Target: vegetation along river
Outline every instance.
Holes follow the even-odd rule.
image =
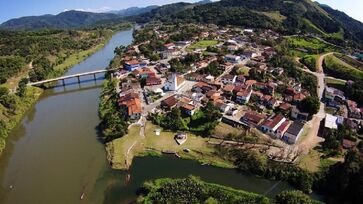
[[[124,203],[134,198],[136,190],[144,181],[157,178],[167,177],[178,178],[185,177],[191,174],[201,177],[203,180],[263,194],[272,195],[290,187],[285,182],[272,181],[241,174],[229,169],[221,169],[208,166],[203,166],[194,161],[182,160],[173,157],[151,158],[136,158],[129,172],[112,170],[106,160],[104,145],[97,140],[99,133],[97,127],[99,123],[98,112],[99,97],[102,86],[102,78],[95,82],[93,76],[82,78],[83,83],[78,84],[76,80],[67,80],[67,87],[59,86],[55,88],[46,90],[38,102],[34,105],[21,122],[13,131],[9,137],[6,149],[0,159],[0,203],[20,204],[67,203]],[[113,57],[115,47],[121,45],[129,45],[132,41],[132,29],[116,33],[105,47],[71,69],[66,75],[105,68]],[[125,179],[129,173],[131,177],[129,183],[125,185]],[[79,198],[84,194],[83,201]]]

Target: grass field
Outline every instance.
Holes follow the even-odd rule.
[[[319,55],[305,55],[301,60],[301,61],[304,65],[308,67],[308,69],[314,72],[317,70],[317,62]]]
[[[359,80],[363,80],[363,71],[352,66],[351,65],[344,62],[333,55],[332,55],[325,57],[324,64],[324,71],[334,77],[347,80],[354,80],[352,81]]]
[[[306,155],[301,157],[299,161],[298,166],[301,167],[301,168],[311,172],[317,172],[328,168],[332,165],[336,163],[339,159],[338,160],[334,158],[321,158],[319,151],[315,150],[311,150],[309,154]]]
[[[135,126],[131,127],[128,134],[107,144],[106,149],[108,153],[108,158],[111,162],[114,169],[126,169],[132,164],[132,159],[136,156],[140,156],[161,155],[161,151],[176,151],[183,159],[193,159],[202,163],[206,163],[221,167],[232,168],[233,166],[230,162],[220,157],[213,145],[208,144],[208,138],[203,138],[187,132],[188,140],[182,145],[178,145],[174,139],[176,132],[162,131],[158,137],[155,133],[155,131],[158,127],[147,121],[145,129],[145,136],[140,136],[140,126]],[[191,150],[189,153],[184,152],[182,148],[187,148]]]
[[[245,130],[241,129],[235,128],[225,123],[222,122],[217,125],[219,126],[216,126],[215,131],[215,135],[221,136],[224,137],[228,135],[229,134],[237,135],[245,133]]]
[[[334,51],[336,49],[334,46],[327,44],[320,40],[313,38],[307,38],[299,37],[293,36],[295,37],[290,37],[288,40],[288,42],[291,48],[299,48],[306,49],[308,52],[308,54],[319,54],[321,53]]]
[[[325,82],[327,86],[335,88],[342,90],[346,89],[345,88],[346,81],[345,80],[341,80],[327,77],[326,79],[325,77]]]
[[[197,49],[204,49],[210,46],[214,46],[218,44],[218,41],[214,40],[203,40],[199,41],[189,46],[187,49],[190,51]]]

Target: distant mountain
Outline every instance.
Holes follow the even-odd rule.
[[[118,15],[124,17],[138,15],[149,12],[154,9],[158,7],[157,5],[151,5],[153,6],[141,7],[131,7],[126,9],[111,11],[109,13],[117,14]]]
[[[179,3],[162,6],[133,18],[137,22],[144,23],[153,20],[175,23],[180,22],[205,23],[210,23],[224,26],[227,25],[232,25],[245,27],[274,29],[286,34],[307,33],[315,33],[334,43],[344,45],[346,40],[352,40],[363,47],[363,37],[362,32],[363,28],[363,24],[356,20],[339,11],[334,10],[327,6],[319,4],[310,0],[238,0],[221,0],[221,1],[204,4],[198,4]]]
[[[101,21],[116,20],[120,18],[118,15],[110,13],[96,13],[79,11],[71,10],[73,11],[68,11],[60,13],[56,15],[49,15],[35,16],[23,17],[15,19],[12,19],[1,24],[0,28],[7,29],[13,29],[32,30],[48,28],[54,28],[65,29],[72,28],[85,27],[93,25]]]

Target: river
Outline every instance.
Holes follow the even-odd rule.
[[[286,183],[266,180],[252,176],[243,175],[233,170],[223,169],[206,166],[202,166],[196,162],[188,160],[183,160],[172,157],[152,158],[136,158],[129,172],[131,176],[130,182],[126,185],[124,181],[128,172],[112,170],[106,160],[104,146],[97,139],[99,132],[97,127],[99,123],[98,112],[99,97],[102,86],[102,77],[97,81],[92,80],[93,76],[82,78],[83,82],[79,84],[74,80],[68,80],[66,87],[60,86],[46,90],[40,99],[30,110],[19,125],[13,130],[8,139],[6,149],[0,159],[0,202],[14,204],[83,203],[124,203],[135,197],[137,188],[146,180],[164,177],[182,178],[192,174],[200,177],[204,180],[259,193],[267,193],[267,195],[274,195],[282,190],[291,188]],[[114,47],[121,45],[129,45],[132,41],[132,29],[116,33],[105,47],[79,64],[72,67],[66,75],[99,69],[107,66],[114,55]],[[84,193],[84,200],[80,200],[81,193]]]

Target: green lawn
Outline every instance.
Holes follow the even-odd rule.
[[[126,169],[131,165],[133,157],[138,156],[160,155],[162,151],[176,151],[183,159],[193,159],[205,163],[221,167],[232,168],[233,166],[230,162],[220,157],[213,145],[208,144],[208,138],[199,137],[191,133],[187,133],[188,139],[183,145],[178,145],[174,139],[176,132],[162,131],[158,137],[155,133],[155,131],[158,127],[147,121],[145,129],[145,136],[139,136],[140,126],[135,126],[129,129],[129,133],[121,138],[119,138],[107,144],[106,148],[108,153],[108,158],[112,163],[112,167],[116,169]],[[184,153],[183,148],[187,148],[191,150],[189,153]]]
[[[214,40],[203,40],[199,41],[191,45],[187,48],[189,50],[202,49],[206,48],[210,46],[214,46],[218,44],[218,41]]]

